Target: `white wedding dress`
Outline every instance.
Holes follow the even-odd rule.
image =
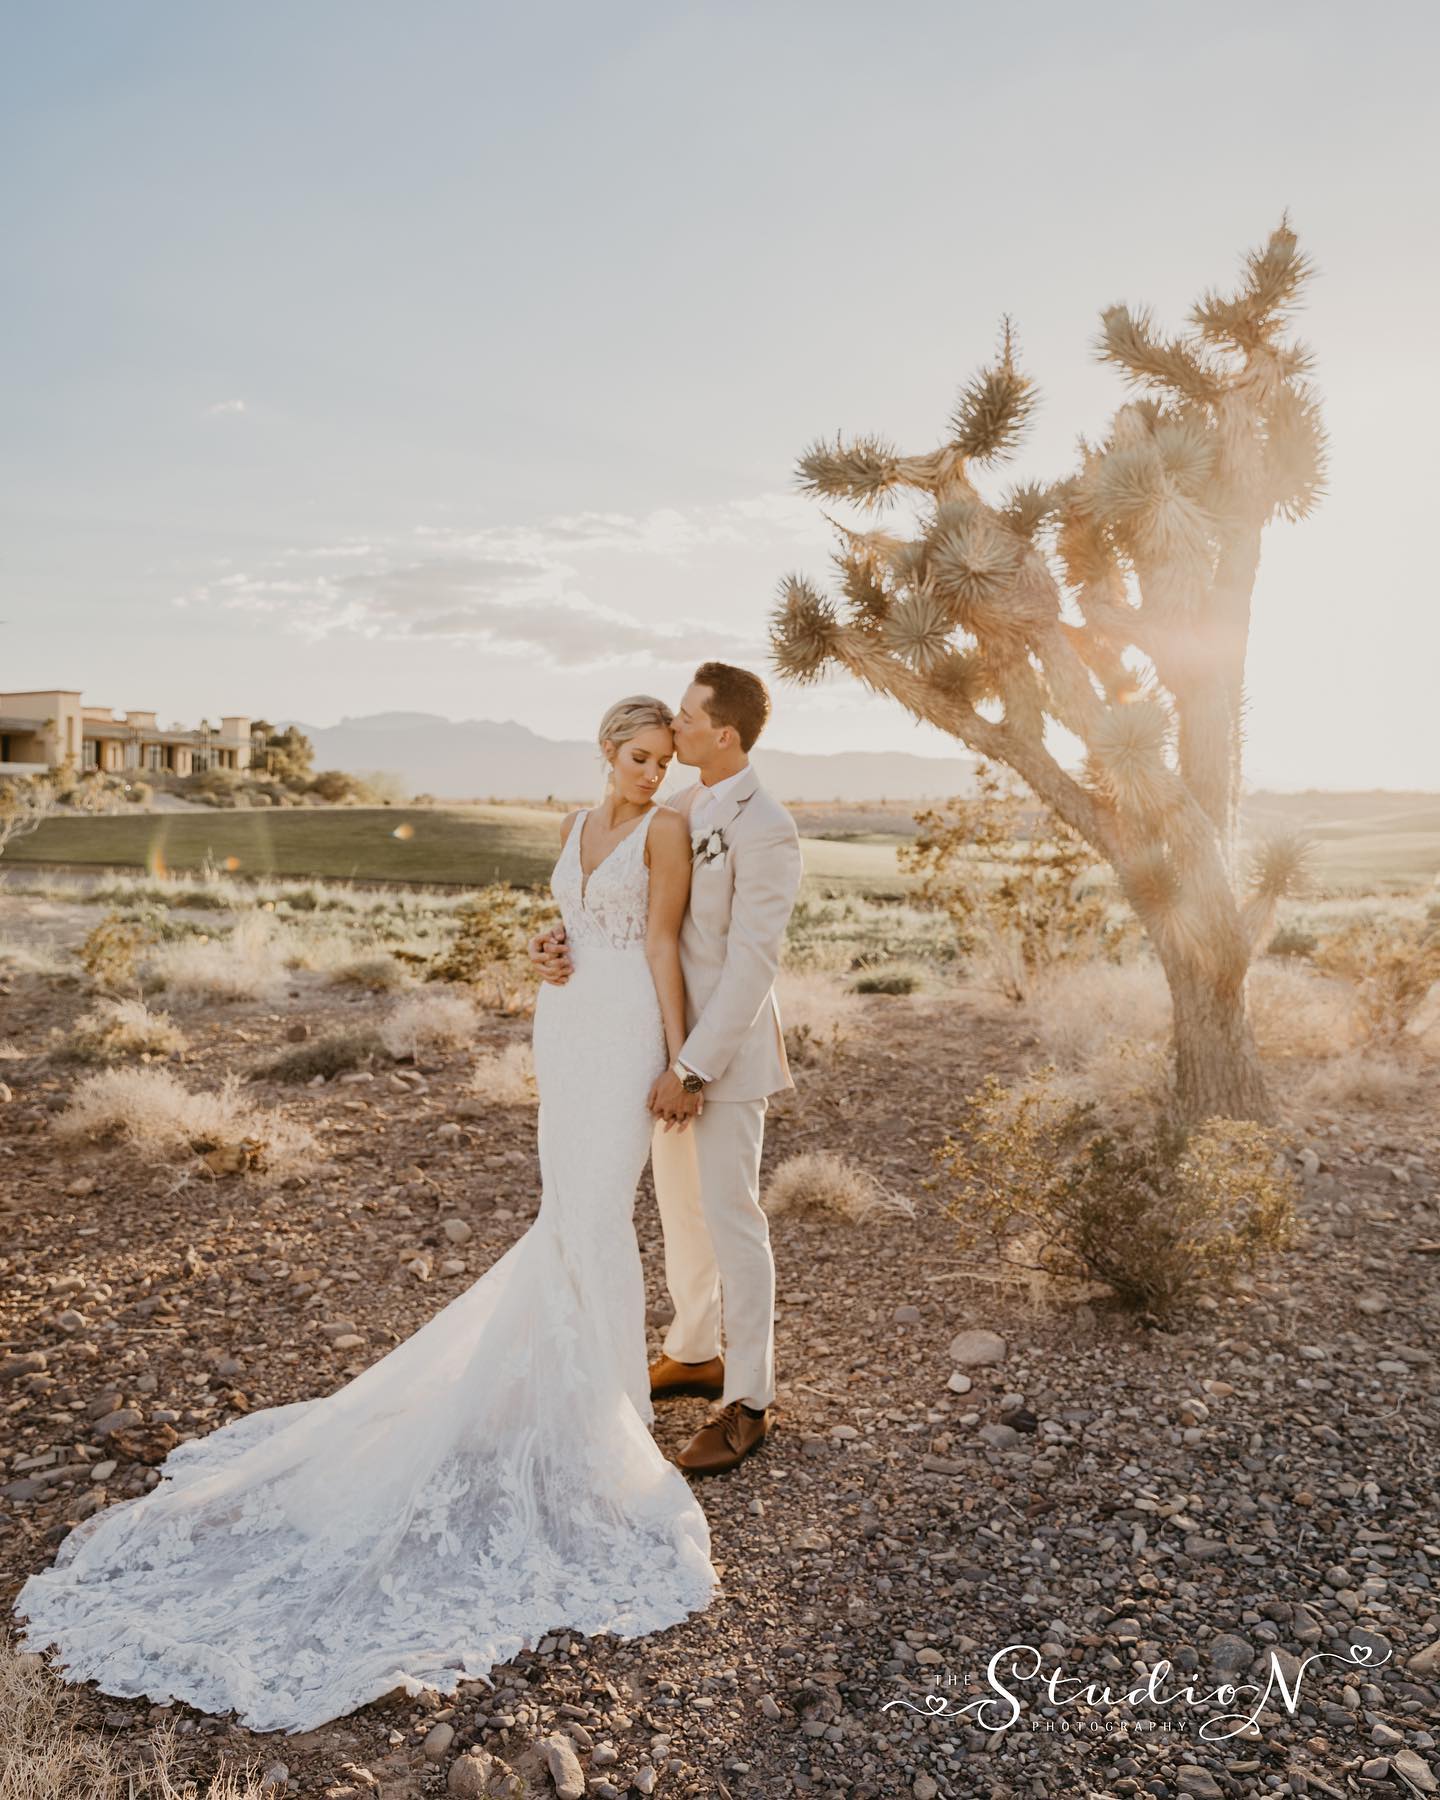
[[[582,883],[577,820],[552,876],[575,966],[567,984],[541,986],[534,1022],[542,1196],[536,1221],[474,1284],[390,1353],[330,1395],[259,1410],[171,1450],[156,1488],[85,1518],[62,1541],[52,1566],[27,1580],[14,1602],[27,1651],[54,1646],[66,1682],[94,1679],[105,1694],[183,1701],[210,1713],[233,1709],[252,1730],[306,1731],[399,1687],[452,1692],[557,1628],[632,1638],[673,1625],[709,1605],[717,1587],[706,1518],[686,1480],[652,1439],[642,1271],[632,1212],[652,1130],[645,1095],[667,1060],[659,1007],[644,947],[649,875],[643,852],[653,809]]]

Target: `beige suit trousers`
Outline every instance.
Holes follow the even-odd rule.
[[[652,1141],[652,1168],[664,1239],[666,1281],[676,1311],[662,1346],[667,1355],[682,1362],[704,1362],[721,1352],[723,1323],[725,1379],[720,1405],[738,1399],[758,1409],[774,1401],[774,1337],[775,1271],[766,1215],[759,1201],[761,1149],[768,1099],[708,1101],[688,1130],[668,1132],[657,1122]]]

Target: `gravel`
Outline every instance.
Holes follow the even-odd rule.
[[[904,1077],[921,1043],[927,1071],[951,1070],[956,1100],[990,1070],[1019,1070],[1023,1049],[1004,1023],[926,998],[869,996],[860,1037],[771,1107],[766,1159],[836,1149],[917,1202],[914,1219],[776,1218],[778,1429],[737,1472],[698,1483],[725,1589],[707,1612],[647,1640],[582,1639],[563,1630],[451,1697],[394,1695],[310,1734],[265,1737],[189,1709],[68,1690],[83,1727],[138,1741],[174,1722],[183,1774],[285,1754],[285,1792],[326,1796],[531,1793],[869,1797],[1427,1793],[1440,1769],[1440,1525],[1435,1500],[1437,1289],[1437,1134],[1433,1120],[1357,1114],[1321,1123],[1305,1191],[1306,1240],[1243,1289],[1161,1331],[1103,1309],[976,1279],[925,1179],[951,1115],[945,1092]],[[414,1083],[258,1091],[318,1131],[327,1158],[306,1183],[263,1194],[239,1177],[188,1182],[103,1146],[60,1151],[49,1135],[54,1102],[70,1078],[34,1053],[85,997],[38,978],[15,979],[9,1002],[0,1161],[7,1174],[0,1295],[0,1579],[6,1602],[81,1516],[151,1485],[166,1446],[247,1410],[338,1387],[458,1294],[528,1226],[538,1203],[533,1109],[468,1107],[464,1137],[440,1135],[466,1097],[467,1057],[437,1058]],[[316,1037],[370,1008],[300,975],[286,1004],[213,1008],[191,1019],[187,1079],[210,1081],[273,1056],[301,1015]],[[1044,1675],[1125,1695],[1165,1662],[1164,1692],[1269,1678],[1271,1659],[1300,1695],[1293,1713],[1275,1684],[1255,1727],[1218,1742],[1197,1734],[1224,1706],[1048,1696]],[[1034,1646],[1042,1678],[1008,1677],[1021,1717],[1003,1730],[985,1666],[1005,1646]],[[658,1221],[648,1186],[639,1207],[654,1351],[667,1316]],[[658,1441],[672,1455],[707,1414],[703,1401],[659,1408]],[[524,1037],[524,1021],[494,1020],[488,1048]]]

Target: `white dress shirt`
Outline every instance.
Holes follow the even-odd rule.
[[[700,792],[692,804],[689,815],[689,821],[692,834],[708,823],[711,818],[717,817],[728,795],[750,771],[748,763],[731,776],[712,784],[699,783]],[[707,1081],[711,1079],[702,1069],[692,1069]],[[682,1068],[692,1066],[681,1063]]]
[[[692,805],[689,817],[692,831],[697,830],[719,810],[728,794],[736,787],[749,771],[748,763],[733,775],[712,784],[698,784],[700,791]]]

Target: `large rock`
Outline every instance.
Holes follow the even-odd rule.
[[[426,1736],[423,1743],[423,1753],[427,1760],[434,1762],[443,1761],[449,1750],[455,1736],[454,1727],[447,1722],[442,1721],[433,1726]]]
[[[971,1367],[1001,1364],[1005,1359],[1007,1351],[1006,1342],[998,1333],[985,1329],[973,1329],[960,1332],[950,1343],[950,1357],[953,1362],[963,1367]]]
[[[1208,1647],[1208,1659],[1214,1669],[1227,1673],[1235,1673],[1249,1668],[1256,1655],[1255,1649],[1251,1642],[1237,1634],[1223,1633],[1215,1638]]]
[[[118,1431],[122,1431],[143,1424],[143,1415],[139,1410],[132,1408],[118,1408],[96,1421],[92,1427],[92,1433],[95,1437],[103,1439]]]
[[[583,1800],[586,1786],[584,1773],[571,1740],[566,1736],[555,1734],[539,1740],[537,1747],[545,1762],[558,1800]]]
[[[1194,1800],[1225,1800],[1224,1792],[1210,1771],[1198,1765],[1181,1765],[1176,1774],[1177,1787],[1180,1794]]]
[[[1427,1679],[1440,1675],[1440,1639],[1419,1651],[1409,1658],[1406,1666],[1409,1671],[1423,1679]]]
[[[0,1384],[6,1384],[28,1374],[45,1372],[47,1363],[45,1351],[29,1351],[13,1355],[9,1355],[0,1360]]]
[[[1392,1770],[1399,1774],[1417,1791],[1424,1794],[1435,1794],[1440,1787],[1432,1765],[1412,1749],[1406,1748],[1397,1752],[1391,1759]]]
[[[482,1750],[472,1749],[452,1764],[447,1777],[447,1791],[460,1800],[486,1800],[496,1766],[493,1758]]]

